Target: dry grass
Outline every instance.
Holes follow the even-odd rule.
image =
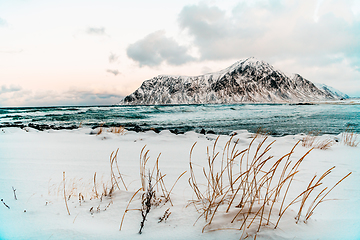
[[[10,206],[5,203],[3,199],[1,199],[1,201],[4,205],[6,208],[10,209]]]
[[[116,151],[111,153],[110,158],[110,170],[111,176],[110,181],[104,181],[103,178],[99,181],[97,181],[97,175],[95,171],[94,175],[92,180],[85,181],[81,178],[74,178],[66,180],[65,177],[65,172],[63,172],[63,181],[58,186],[54,184],[50,186],[50,180],[49,185],[48,194],[63,195],[63,196],[68,214],[70,215],[69,208],[67,202],[73,197],[77,197],[80,207],[83,201],[85,203],[85,198],[89,197],[89,200],[98,199],[102,202],[103,198],[107,197],[111,198],[113,193],[117,189],[122,190],[120,187],[122,183],[123,188],[127,191],[127,187],[122,177],[118,164],[117,157],[119,149]],[[110,205],[107,205],[104,210],[105,211]]]
[[[119,184],[119,180],[121,180],[121,182],[126,191],[128,190],[121,173],[120,174],[119,164],[118,166],[117,156],[119,151],[119,147],[116,151],[116,152],[113,151],[110,156],[110,162],[111,178],[112,188],[109,190],[114,191],[114,190],[115,185],[120,191],[121,189]],[[114,172],[114,164],[116,168],[116,172]]]
[[[149,150],[146,150],[146,144],[142,149],[140,153],[140,165],[139,169],[141,186],[134,194],[130,200],[125,210],[121,221],[119,230],[123,229],[122,228],[126,213],[132,210],[140,211],[142,215],[142,220],[140,224],[140,228],[139,233],[141,234],[146,220],[151,208],[156,207],[163,206],[169,202],[173,206],[170,196],[171,193],[179,179],[186,173],[186,171],[179,175],[179,176],[168,191],[164,181],[166,174],[162,174],[162,173],[159,167],[159,161],[161,154],[159,154],[155,163],[151,170],[146,166],[150,158],[149,154]],[[134,199],[139,192],[142,192],[141,197],[141,208],[129,209],[130,204]],[[171,213],[165,212],[165,216],[163,220],[166,220]]]
[[[256,134],[255,132],[252,136],[255,138],[262,138],[262,139],[270,135],[270,132],[265,129],[266,128],[259,127],[256,132]]]
[[[166,210],[165,211],[162,217],[160,217],[158,223],[162,222],[166,222],[166,221],[169,217],[171,215],[170,208],[169,208]]]
[[[353,147],[357,147],[360,142],[360,140],[358,140],[358,137],[359,135],[355,133],[351,130],[347,129],[346,131],[341,134],[342,143],[347,146]]]
[[[350,176],[351,172],[336,183],[332,188],[324,187],[324,180],[336,167],[331,168],[319,176],[315,175],[303,189],[292,189],[293,184],[299,172],[299,167],[305,158],[313,150],[315,142],[311,138],[305,141],[313,146],[302,157],[293,159],[293,153],[301,141],[297,142],[290,151],[279,158],[275,158],[269,154],[275,141],[270,141],[268,136],[255,135],[246,149],[238,150],[238,144],[239,140],[235,140],[233,136],[227,141],[221,152],[217,150],[219,136],[215,141],[212,147],[207,147],[206,165],[201,168],[200,175],[193,162],[192,156],[196,143],[191,147],[189,165],[190,171],[189,183],[194,193],[194,197],[189,204],[194,206],[199,213],[199,218],[203,217],[206,223],[202,232],[229,229],[236,229],[242,232],[241,239],[254,235],[256,239],[256,234],[264,227],[277,228],[281,220],[289,209],[297,207],[295,218],[297,222],[302,221],[306,222],[313,215],[314,211],[325,199],[332,190],[345,179]],[[140,211],[142,215],[139,233],[143,230],[144,225],[152,208],[164,206],[168,203],[173,206],[170,196],[177,182],[186,172],[181,173],[171,188],[167,188],[164,180],[166,175],[160,169],[159,164],[161,153],[157,157],[154,166],[148,167],[150,156],[145,144],[140,153],[140,187],[132,196],[128,203],[121,220],[120,229],[122,229],[126,213],[133,210]],[[97,178],[96,171],[89,183],[85,183],[80,179],[65,179],[65,171],[63,175],[63,181],[58,188],[58,193],[62,192],[69,216],[70,214],[67,202],[73,195],[78,199],[80,206],[90,194],[90,199],[101,199],[105,197],[111,197],[116,190],[128,190],[119,168],[118,157],[119,149],[110,153],[110,180],[106,182]],[[130,206],[137,196],[142,200],[139,207],[130,210]],[[165,221],[171,214],[169,207],[159,221]],[[100,211],[100,206],[90,208],[91,214]],[[225,217],[229,219],[219,227],[216,223]],[[290,198],[288,193],[299,191],[295,198]],[[206,184],[198,184],[197,178],[201,178],[200,182]],[[110,202],[104,210],[108,208],[112,202]]]
[[[68,178],[65,180],[66,188],[66,195],[67,199],[74,197],[78,198],[80,193],[84,198],[95,199],[100,199],[104,194],[101,190],[105,188],[107,193],[111,187],[111,181],[105,181],[103,175],[98,181],[96,173],[95,173],[93,178],[86,180],[82,178]],[[50,184],[51,180],[50,179],[48,189],[48,194],[50,195],[63,196],[64,180],[60,183],[54,184]]]
[[[117,127],[111,127],[107,129],[104,128],[102,123],[101,126],[97,128],[97,132],[95,132],[96,135],[100,135],[106,131],[107,132],[116,134],[121,135],[122,135],[126,134],[126,130],[125,128],[121,126]]]
[[[101,127],[99,127],[97,132],[96,135],[99,135],[103,133],[103,128]]]
[[[331,139],[322,139],[318,136],[319,134],[319,132],[310,132],[310,133],[302,138],[302,146],[305,147],[317,149],[326,150],[330,148],[331,146],[335,144],[335,142]]]
[[[148,215],[154,203],[153,203],[156,197],[156,193],[155,192],[154,187],[152,184],[152,175],[151,177],[150,172],[149,170],[148,179],[148,186],[146,190],[147,191],[142,194],[142,198],[141,205],[142,205],[140,210],[142,215],[142,220],[140,224],[140,227],[139,234],[142,234],[142,230],[147,219],[147,215]]]
[[[16,189],[12,186],[13,193],[15,201],[16,199],[17,201],[16,190]]]
[[[126,133],[126,129],[124,127],[120,126],[118,127],[112,127],[107,130],[107,131],[115,134],[124,135]]]
[[[216,151],[217,138],[211,150],[207,148],[207,166],[202,168],[203,178],[207,184],[203,186],[197,183],[191,156],[196,143],[192,147],[190,151],[190,174],[189,183],[194,192],[195,199],[190,202],[200,214],[199,218],[204,217],[206,224],[202,229],[210,231],[217,230],[220,228],[213,228],[212,224],[218,214],[220,217],[231,216],[230,223],[232,229],[242,230],[242,234],[241,239],[251,235],[256,235],[262,227],[271,225],[276,228],[287,210],[296,203],[300,202],[300,207],[296,216],[297,222],[299,221],[306,203],[311,202],[308,212],[305,216],[304,221],[307,221],[317,206],[324,201],[324,199],[332,189],[350,175],[350,173],[335,184],[335,186],[326,192],[327,187],[321,190],[318,189],[323,183],[324,178],[332,172],[333,168],[327,171],[316,181],[316,175],[312,178],[306,189],[300,191],[297,197],[293,199],[288,199],[288,194],[295,176],[298,174],[300,165],[304,159],[312,150],[312,148],[300,158],[292,161],[291,157],[295,149],[299,142],[294,145],[290,152],[276,160],[268,153],[275,141],[268,142],[268,136],[258,143],[257,147],[254,147],[256,136],[251,142],[247,148],[241,151],[235,149],[238,141],[234,142],[232,136],[223,148],[222,159],[218,159],[220,153]],[[316,189],[320,192],[313,200],[310,200],[310,194]],[[235,163],[239,166],[239,171],[235,173],[233,167]]]
[[[63,172],[63,182],[64,186],[63,190],[64,196],[65,205],[68,213],[69,216],[70,214],[70,212],[68,207],[66,194],[65,185],[65,172]]]

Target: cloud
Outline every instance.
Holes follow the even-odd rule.
[[[17,92],[22,90],[22,88],[20,86],[10,85],[10,87],[5,86],[7,85],[2,85],[0,89],[0,94],[7,93]]]
[[[264,28],[263,24],[257,24],[256,21],[250,21],[246,19],[239,19],[240,15],[247,12],[249,7],[243,4],[233,10],[233,15],[228,16],[226,12],[215,6],[210,6],[203,4],[195,5],[185,6],[180,13],[178,17],[179,24],[182,29],[187,31],[190,36],[194,39],[194,44],[199,50],[202,60],[219,60],[224,59],[239,58],[239,55],[245,56],[254,55],[247,50],[254,40],[261,38],[264,34]],[[246,50],[250,53],[245,53]]]
[[[128,57],[139,63],[140,66],[151,66],[149,67],[157,66],[164,62],[166,62],[171,65],[181,65],[190,61],[194,61],[194,58],[187,53],[188,49],[184,46],[179,45],[174,39],[166,37],[164,31],[158,31],[148,35],[144,38],[128,46],[127,53]]]
[[[88,29],[87,27],[86,33],[92,35],[106,35],[105,28],[103,27],[95,28],[97,27],[89,27]]]
[[[7,23],[4,19],[0,18],[0,26],[4,26],[8,24]]]
[[[2,86],[0,90],[0,106],[4,107],[27,106],[57,106],[74,105],[72,106],[81,105],[112,105],[118,103],[124,96],[118,93],[118,90],[114,89],[111,91],[106,90],[90,89],[83,89],[73,88],[63,92],[53,91],[55,90],[39,91],[34,91],[24,90],[19,87],[7,87]],[[2,95],[1,92],[5,92]]]
[[[87,98],[90,96],[96,98],[100,98],[104,99],[105,98],[122,97],[121,95],[113,93],[110,93],[106,91],[88,90],[75,89],[71,89],[65,92],[66,95],[76,96],[78,98],[83,98],[81,99]]]
[[[108,59],[109,59],[109,63],[113,63],[117,61],[119,57],[119,56],[113,53],[110,53],[110,55]]]
[[[123,97],[124,96],[115,92],[93,90],[71,89],[70,90],[64,93],[64,95],[68,98],[74,99],[77,102],[81,104],[95,105],[102,104],[106,104],[110,105],[118,103]]]
[[[360,19],[351,11],[352,1],[324,1],[320,5],[313,1],[277,1],[241,1],[230,13],[217,7],[204,4],[185,6],[179,14],[178,19],[180,27],[192,37],[194,46],[198,48],[201,60],[239,59],[245,57],[253,56],[263,59],[269,59],[296,58],[302,61],[315,61],[319,64],[327,64],[348,59],[355,65],[360,66]]]
[[[119,71],[115,69],[116,70],[107,69],[106,72],[113,74],[116,76],[119,74],[121,73]]]

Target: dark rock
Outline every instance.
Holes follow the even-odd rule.
[[[134,129],[130,129],[133,131],[138,132],[143,132],[143,130],[140,126],[136,125],[132,128]]]
[[[170,129],[169,131],[174,134],[178,135],[179,134],[184,134],[184,132],[182,131],[177,130],[179,129]]]
[[[150,128],[150,130],[154,131],[156,133],[160,133],[160,130],[156,128]]]
[[[37,124],[29,123],[28,126],[29,127],[33,128],[37,130],[42,131],[51,129],[49,125],[43,124]]]
[[[314,103],[304,102],[303,103],[301,102],[299,103],[293,104],[296,105],[316,105]]]
[[[206,134],[216,134],[214,131],[210,130],[206,132],[208,133]]]

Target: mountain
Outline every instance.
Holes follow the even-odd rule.
[[[316,83],[314,83],[316,87],[323,91],[330,93],[330,94],[335,96],[341,99],[346,99],[351,98],[346,94],[345,94],[338,90],[324,84]]]
[[[292,78],[286,75],[269,64],[263,61],[258,60],[252,57],[238,61],[229,67],[218,72],[197,76],[171,76],[161,75],[145,81],[142,84],[135,92],[125,97],[119,104],[124,105],[146,105],[169,104],[200,104],[229,103],[282,102],[301,102],[325,100],[335,100],[340,98],[332,92],[320,89],[311,82],[296,74]]]

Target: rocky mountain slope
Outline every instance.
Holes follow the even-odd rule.
[[[348,95],[342,92],[327,85],[319,83],[314,83],[316,87],[323,91],[327,92],[339,98],[340,99],[346,99],[351,98]]]
[[[146,105],[169,104],[202,104],[225,103],[286,102],[300,102],[326,100],[335,100],[340,98],[339,96],[330,91],[318,88],[311,82],[296,74],[292,78],[286,75],[269,64],[254,58],[248,58],[239,61],[227,68],[218,72],[197,76],[158,76],[143,82],[141,86],[133,93],[125,97],[119,104],[124,105]]]

